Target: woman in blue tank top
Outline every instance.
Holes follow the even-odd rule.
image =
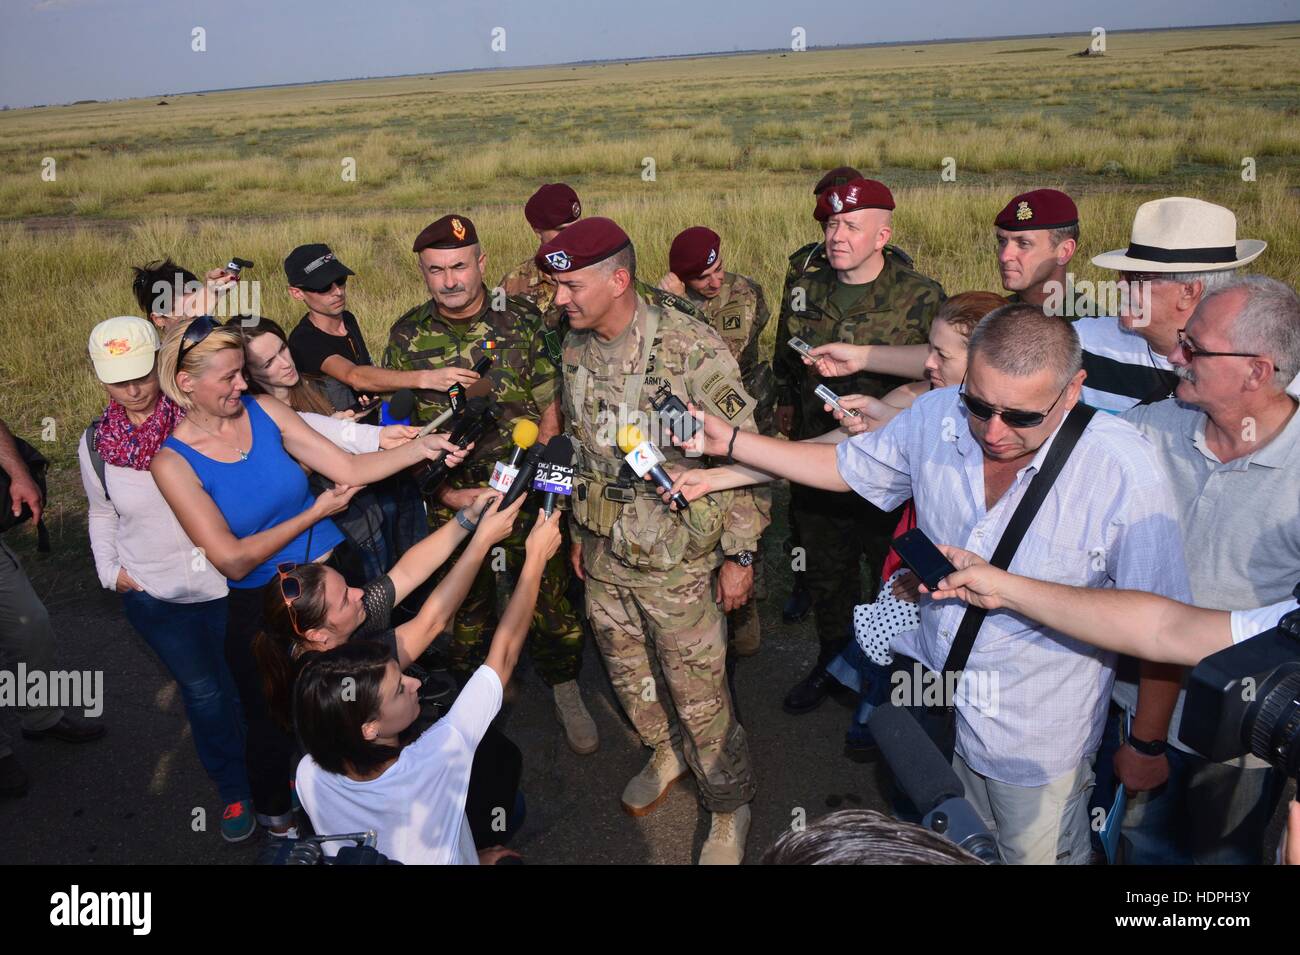
[[[227,577],[230,589],[225,654],[239,691],[247,725],[246,760],[257,818],[275,834],[291,834],[293,820],[289,782],[294,742],[269,715],[250,646],[262,623],[262,586],[277,579],[277,564],[338,560],[344,538],[329,516],[343,510],[359,488],[446,451],[450,463],[459,463],[465,454],[439,435],[430,435],[389,450],[353,456],[309,428],[293,410],[270,396],[246,396],[243,340],[238,328],[225,328],[207,315],[170,330],[157,359],[161,389],[187,412],[153,460],[150,470],[161,492],[195,546],[193,562],[209,562]],[[315,499],[309,493],[304,466],[337,483]]]

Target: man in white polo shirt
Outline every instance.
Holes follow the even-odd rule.
[[[1043,314],[1037,306],[1010,304],[987,315],[971,337],[966,380],[962,387],[930,391],[880,429],[855,436],[840,444],[792,443],[738,431],[721,419],[704,415],[704,435],[696,450],[827,490],[852,490],[884,509],[914,498],[919,528],[934,541],[953,542],[985,556],[991,555],[1082,389],[1081,352],[1071,325]],[[968,702],[957,696],[956,770],[1010,863],[1088,862],[1087,797],[1112,681],[1114,657],[1014,614],[993,612],[982,623],[966,669],[997,681],[991,701]],[[1114,416],[1096,415],[1088,424],[1016,551],[1010,568],[1072,585],[1139,589],[1185,601],[1188,592],[1173,494],[1148,440]],[[958,601],[920,602],[921,628],[896,641],[893,650],[941,672],[964,612]]]
[[[1131,292],[1118,317],[1080,318],[1074,325],[1088,357],[1084,401],[1102,410],[1117,414],[1143,401],[1159,400],[1170,393],[1176,383],[1168,356],[1177,343],[1177,331],[1185,326],[1200,300],[1233,279],[1236,270],[1256,259],[1267,246],[1262,240],[1236,239],[1236,216],[1228,209],[1195,198],[1167,197],[1142,204],[1135,214],[1128,248],[1106,252],[1091,259],[1094,265],[1117,271]]]
[[[1193,600],[1200,607],[1236,611],[1287,600],[1300,574],[1300,413],[1286,389],[1300,370],[1300,298],[1285,284],[1259,275],[1237,278],[1202,300],[1183,328],[1174,330],[1176,345],[1169,355],[1179,380],[1175,398],[1133,408],[1122,416],[1148,436],[1174,485]],[[1133,717],[1128,741],[1119,747],[1117,719],[1112,718],[1102,756],[1113,754],[1115,772],[1131,794],[1124,827],[1132,862],[1156,864],[1259,864],[1262,838],[1285,780],[1259,760],[1214,764],[1186,750],[1177,739],[1183,701],[1181,668],[1143,666],[1141,689],[1120,677],[1114,692],[1115,702]],[[1106,796],[1099,785],[1095,804]]]

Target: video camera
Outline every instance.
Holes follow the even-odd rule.
[[[1274,628],[1203,659],[1189,677],[1179,740],[1217,763],[1250,753],[1267,761],[1293,779],[1300,774],[1300,609],[1285,614]],[[1300,601],[1300,582],[1292,593]]]

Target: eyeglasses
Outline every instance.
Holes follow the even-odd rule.
[[[295,562],[284,562],[276,566],[282,598],[288,611],[293,629],[298,636],[304,636],[298,625],[293,603],[302,593],[301,579],[291,574],[299,565]]]
[[[1041,424],[1059,402],[1069,384],[1064,387],[1050,407],[1042,412],[1034,412],[1008,409],[1000,410],[966,393],[963,384],[959,392],[959,398],[969,413],[981,421],[987,421],[994,415],[1000,416],[1004,424],[1013,429],[1023,429],[1034,428]]]
[[[176,366],[176,375],[181,370],[185,357],[189,351],[206,339],[211,332],[221,326],[221,322],[209,315],[205,315],[192,320],[186,328],[178,354]]]
[[[340,288],[345,288],[348,276],[344,275],[324,287],[302,287],[303,291],[309,292],[315,294],[325,294],[329,292],[336,286]]]
[[[1198,357],[1246,357],[1257,358],[1266,357],[1258,354],[1250,353],[1223,352],[1204,350],[1198,347],[1185,333],[1185,329],[1179,329],[1177,333],[1177,346],[1186,356],[1189,362]]]

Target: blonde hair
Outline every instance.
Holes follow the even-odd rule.
[[[194,376],[200,376],[215,355],[225,350],[236,349],[243,355],[243,337],[238,327],[219,327],[212,330],[202,341],[186,350],[183,366],[178,369],[177,361],[186,330],[191,322],[187,321],[175,324],[168,332],[158,353],[157,366],[161,388],[165,395],[188,412],[193,409],[193,401],[178,385],[176,380],[179,370]]]

